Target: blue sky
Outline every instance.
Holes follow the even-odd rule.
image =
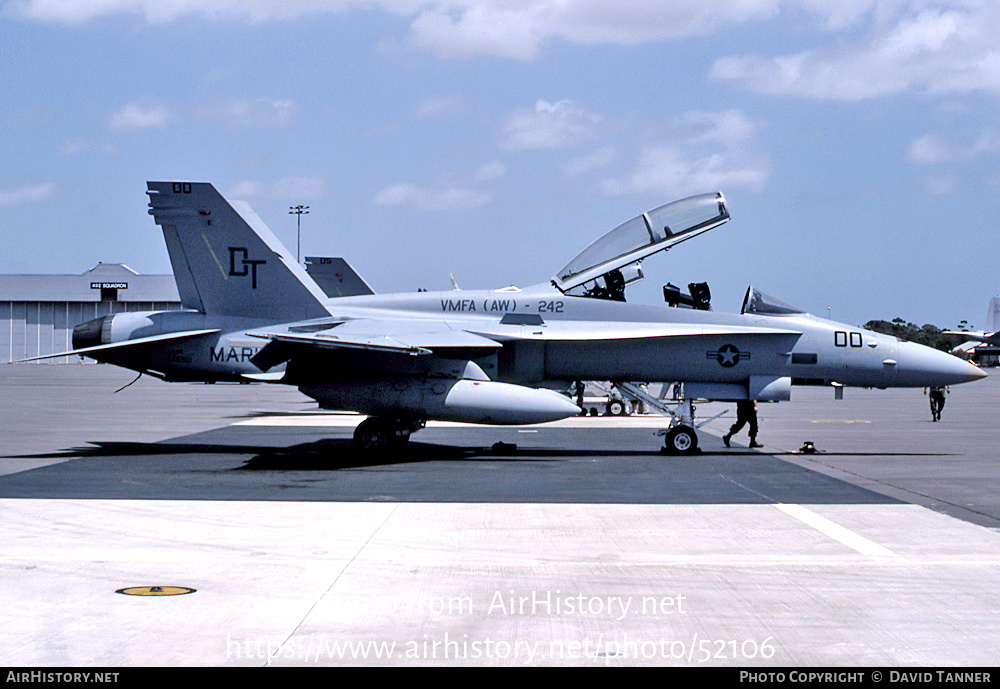
[[[736,0],[668,2],[569,0],[89,0],[5,0],[0,3],[0,219],[1,273],[82,273],[100,261],[125,263],[143,274],[170,272],[162,237],[146,212],[145,181],[180,179],[211,182],[226,195],[246,200],[294,253],[296,237],[289,206],[304,204],[302,254],[345,256],[378,292],[450,288],[449,272],[467,289],[543,283],[593,239],[642,211],[691,194],[722,190],[733,214],[729,224],[644,262],[645,283],[629,290],[630,300],[657,303],[662,283],[709,282],[716,310],[738,310],[748,284],[804,309],[851,323],[894,317],[951,328],[963,318],[981,327],[988,299],[1000,290],[996,256],[1000,144],[1000,7],[985,0]]]

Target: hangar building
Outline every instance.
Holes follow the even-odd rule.
[[[38,274],[0,275],[0,362],[8,362],[41,355],[72,350],[72,332],[75,325],[100,316],[121,312],[179,309],[181,305],[173,275],[141,275],[123,264],[101,263],[81,275],[44,275]],[[81,363],[80,356],[48,359],[38,363]]]

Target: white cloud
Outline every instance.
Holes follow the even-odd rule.
[[[841,35],[833,48],[820,48],[777,57],[731,56],[718,59],[710,70],[713,78],[739,82],[749,89],[764,93],[849,101],[875,98],[910,92],[941,93],[962,93],[1000,90],[1000,35],[993,29],[1000,21],[1000,7],[993,3],[941,3],[951,9],[924,9],[921,4],[913,3],[917,9],[911,12],[909,6],[894,14],[885,9],[901,3],[874,3],[875,9],[883,9],[869,22],[867,39],[850,41]]]
[[[486,182],[496,180],[506,175],[507,167],[500,161],[495,160],[480,167],[477,171],[474,176],[475,181],[480,182]]]
[[[674,0],[668,3],[643,0],[622,0],[612,3],[601,0],[510,0],[506,2],[483,0],[454,0],[450,2],[428,1],[411,26],[414,44],[448,58],[469,58],[482,55],[510,58],[526,61],[534,58],[546,42],[562,40],[581,45],[610,44],[630,46],[648,42],[706,33],[720,25],[773,15],[779,6],[779,0],[719,0],[709,3],[698,0]]]
[[[555,149],[572,147],[591,139],[596,135],[601,118],[584,110],[571,101],[563,100],[553,104],[539,99],[533,109],[523,109],[516,111],[509,116],[502,128],[503,138],[499,146],[503,150],[513,152],[532,150]]]
[[[466,59],[480,55],[487,55],[525,60],[531,60],[536,56],[541,39],[537,27],[537,8],[530,7],[513,9],[477,4],[473,4],[462,9],[456,19],[449,7],[432,7],[421,12],[411,25],[413,43],[419,47],[432,50],[442,57]]]
[[[929,175],[921,178],[920,181],[921,186],[928,195],[935,196],[941,196],[950,195],[956,192],[959,187],[958,179],[953,175],[949,175],[935,176]]]
[[[954,158],[954,154],[949,145],[933,135],[928,134],[912,142],[908,152],[907,157],[910,161],[920,163],[937,163],[949,161]]]
[[[12,207],[27,204],[36,203],[47,200],[55,193],[57,186],[51,182],[44,183],[31,184],[12,189],[0,189],[0,207]]]
[[[231,187],[228,195],[236,199],[252,198],[265,196],[265,184],[256,180],[244,180]]]
[[[291,100],[272,98],[239,98],[222,103],[206,105],[197,109],[197,115],[203,118],[222,120],[242,126],[285,127],[291,123],[298,111],[298,105]],[[123,107],[112,115],[109,125],[113,130],[137,130],[163,128],[174,122],[178,116],[174,111],[163,105],[134,102]]]
[[[398,183],[387,186],[377,192],[371,203],[381,206],[396,206],[421,210],[462,210],[480,208],[492,202],[494,195],[482,187],[503,177],[507,172],[506,164],[498,160],[493,160],[481,166],[472,173],[460,176],[456,179],[440,181],[427,185],[419,185],[411,183]]]
[[[262,198],[273,201],[292,202],[308,202],[312,199],[323,197],[327,192],[327,183],[325,179],[320,177],[296,176],[282,178],[276,182],[268,183],[257,180],[245,180],[238,183],[231,188],[229,194],[234,198]]]
[[[608,166],[616,160],[618,156],[617,152],[613,146],[604,146],[586,155],[575,158],[563,165],[563,173],[571,177],[579,175],[589,171],[602,168]]]
[[[646,150],[641,156],[635,171],[627,177],[605,180],[600,187],[607,195],[619,195],[633,193],[651,193],[664,194],[673,198],[693,194],[742,187],[758,190],[764,187],[767,177],[767,169],[749,164],[741,165],[730,160],[723,154],[714,154],[692,159],[677,147],[661,146]]]
[[[208,19],[226,18],[243,20],[251,23],[282,20],[319,12],[340,13],[352,7],[363,7],[367,5],[363,0],[354,1],[350,0],[8,0],[3,9],[5,15],[35,20],[71,24],[85,22],[107,16],[123,15],[140,16],[151,24],[169,22],[185,16],[198,16]]]
[[[780,0],[717,0],[713,2],[698,0],[673,0],[669,2],[650,2],[646,0],[622,0],[612,3],[600,0],[580,0],[575,2],[545,1],[552,11],[549,16],[551,33],[585,45],[604,43],[632,45],[707,33],[722,25],[773,16],[781,4]]]
[[[283,99],[270,99],[262,98],[252,99],[244,98],[232,100],[221,105],[208,106],[202,110],[204,116],[230,120],[244,126],[266,126],[283,127],[288,125],[297,113],[298,107],[296,103]]]
[[[409,183],[397,183],[384,188],[377,193],[373,200],[375,205],[408,207],[423,210],[461,210],[481,207],[489,203],[493,198],[489,193],[469,188],[451,187],[436,189],[420,187]]]
[[[907,91],[958,92],[1000,89],[1000,5],[984,0],[763,0],[674,0],[670,2],[585,0],[1,0],[4,16],[36,21],[78,24],[109,16],[137,17],[151,25],[171,22],[184,17],[254,23],[275,22],[316,15],[341,15],[353,10],[382,12],[410,25],[409,45],[449,59],[468,59],[484,55],[530,62],[548,45],[559,41],[583,46],[602,45],[632,46],[708,34],[724,27],[768,20],[778,16],[815,18],[818,28],[832,37],[829,46],[780,56],[738,55],[719,58],[711,71],[716,78],[736,81],[760,92],[854,101]],[[424,115],[443,105],[427,102]]]
[[[727,147],[735,147],[750,139],[758,127],[740,110],[728,110],[717,112],[692,111],[684,114],[675,120],[674,127],[675,135],[691,143],[717,142]]]
[[[112,116],[110,122],[110,128],[117,130],[136,130],[165,127],[172,119],[174,115],[165,107],[156,105],[148,106],[136,103],[132,103],[123,107]]]
[[[280,179],[270,188],[270,196],[275,199],[282,200],[306,200],[324,196],[328,187],[325,179],[318,177],[293,176]]]
[[[78,138],[64,144],[59,151],[63,156],[72,156],[90,153],[99,153],[103,155],[114,155],[118,149],[114,144],[108,142],[96,141],[85,138]]]
[[[77,24],[108,16],[135,16],[153,24],[173,21],[189,15],[209,20],[226,19],[256,23],[285,20],[316,14],[342,14],[352,9],[367,10],[374,8],[411,21],[411,44],[444,57],[465,59],[480,56],[493,56],[531,61],[547,41],[562,40],[584,45],[606,44],[629,45],[706,33],[718,26],[771,16],[777,12],[782,0],[718,0],[709,4],[700,0],[673,0],[667,3],[644,0],[622,0],[612,3],[599,0],[368,0],[7,0],[3,6],[4,15],[38,21]],[[856,12],[835,11],[832,0],[800,0],[808,5],[821,5],[813,11],[851,15]]]
[[[865,15],[875,9],[896,3],[888,3],[877,0],[801,0],[802,6],[819,16],[825,28],[829,30],[839,30],[853,25],[860,21]]]
[[[921,164],[935,164],[973,160],[983,157],[1000,153],[1000,135],[992,131],[987,131],[979,136],[972,143],[964,145],[954,144],[943,140],[940,136],[932,134],[925,135],[913,141],[910,146],[907,153],[907,159],[913,162]]]
[[[466,106],[461,96],[455,95],[449,95],[429,98],[420,103],[417,108],[416,113],[418,117],[428,117],[458,113],[464,110]]]
[[[626,176],[606,179],[601,183],[601,190],[607,195],[618,195],[634,193],[656,193],[674,198],[684,195],[742,187],[757,190],[762,189],[766,183],[769,172],[767,165],[752,152],[751,143],[757,126],[740,111],[731,110],[720,112],[690,112],[679,117],[662,141],[646,148],[640,155],[634,170]]]

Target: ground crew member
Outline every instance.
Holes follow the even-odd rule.
[[[932,414],[932,420],[936,422],[940,420],[942,411],[945,404],[946,393],[950,393],[950,387],[932,387],[924,389],[924,394],[929,394],[930,409]]]
[[[745,424],[750,426],[748,430],[750,441],[749,447],[754,448],[764,447],[756,442],[756,438],[758,430],[757,415],[757,403],[753,400],[739,400],[736,406],[737,419],[727,434],[723,436],[723,440],[726,447],[730,447],[730,440],[733,435],[741,430]]]

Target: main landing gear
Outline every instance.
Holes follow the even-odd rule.
[[[356,427],[353,437],[353,444],[356,451],[366,455],[379,455],[400,449],[406,445],[412,433],[424,427],[426,421],[419,419],[374,416],[366,419]]]
[[[606,406],[606,413],[611,416],[624,416],[628,414],[629,410],[624,400],[616,399],[611,399]]]

